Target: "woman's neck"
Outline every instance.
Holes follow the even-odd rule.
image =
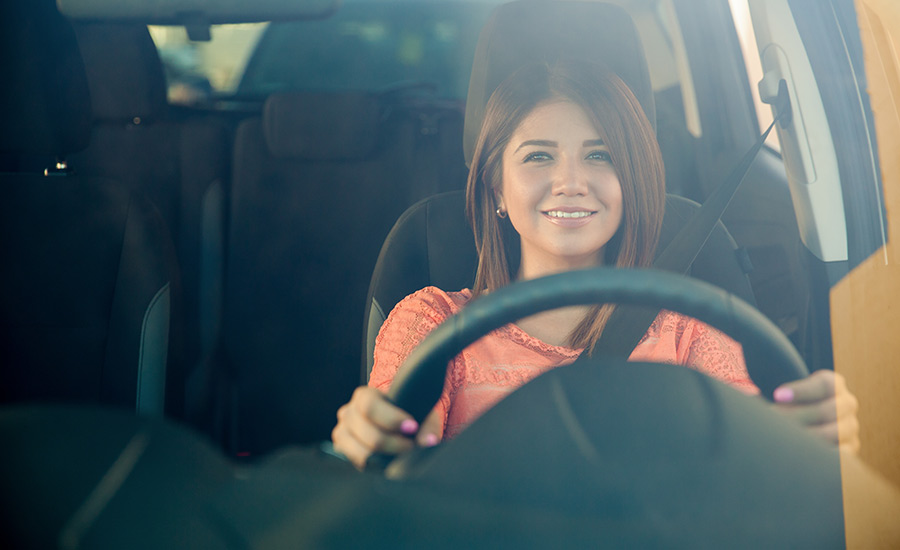
[[[516,321],[517,326],[530,335],[548,344],[558,346],[571,346],[570,336],[574,330],[582,321],[590,309],[590,305],[565,307],[542,312]],[[517,275],[517,280],[526,280],[596,266],[597,262],[584,262],[583,264],[561,263],[545,264],[527,268],[524,264]]]
[[[582,258],[558,258],[554,257],[535,259],[522,258],[516,280],[520,281],[534,279],[555,274],[601,266],[603,264],[602,257],[594,256]]]
[[[570,335],[581,322],[589,310],[590,306],[572,306],[543,312],[516,321],[516,325],[528,334],[550,345],[571,347]]]

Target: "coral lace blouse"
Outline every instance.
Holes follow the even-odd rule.
[[[452,438],[509,393],[541,374],[557,367],[572,363],[583,350],[551,345],[531,336],[514,324],[509,324],[492,332],[470,346],[454,359],[448,371],[442,396],[436,408],[443,421],[443,439]],[[703,323],[687,316],[662,310],[628,359],[633,360],[682,365],[695,369],[750,394],[759,392],[748,376],[740,345],[722,333]],[[447,318],[456,313],[471,299],[472,291],[445,292],[435,287],[427,287],[403,299],[392,311],[383,325],[376,340],[373,368],[368,385],[386,392],[403,361],[425,336]]]

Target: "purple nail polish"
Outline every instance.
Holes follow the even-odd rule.
[[[419,427],[417,422],[412,419],[407,419],[401,422],[400,429],[401,433],[408,435],[412,435],[417,432]]]
[[[792,389],[784,387],[775,389],[773,396],[775,401],[779,403],[788,403],[793,401],[794,397],[794,393]]]
[[[430,447],[437,445],[438,441],[437,435],[433,434],[427,434],[425,437],[425,443],[424,441],[425,446]]]

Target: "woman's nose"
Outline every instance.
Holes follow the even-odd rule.
[[[560,163],[554,177],[552,192],[556,194],[568,196],[574,196],[585,195],[588,191],[587,173],[582,168],[577,160],[569,160]]]

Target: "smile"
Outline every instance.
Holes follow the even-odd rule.
[[[552,218],[582,218],[590,216],[594,214],[594,211],[586,211],[566,212],[557,210],[545,211],[544,214]]]

